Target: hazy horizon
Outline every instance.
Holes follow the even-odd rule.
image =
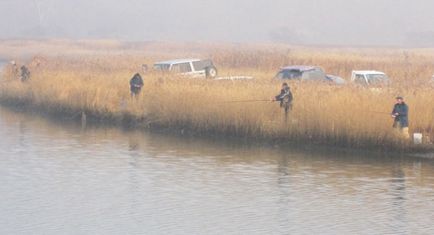
[[[434,7],[434,2],[426,0],[317,0],[276,0],[271,3],[264,0],[251,1],[243,0],[222,0],[218,2],[206,0],[162,0],[158,1],[140,0],[129,0],[127,4],[112,0],[96,0],[92,1],[78,0],[73,1],[63,0],[0,0],[0,39],[18,38],[23,39],[58,38],[85,39],[97,39],[101,38],[134,41],[166,40],[171,41],[214,41],[237,42],[278,42],[311,45],[374,45],[397,46],[434,46],[434,16],[431,12]]]

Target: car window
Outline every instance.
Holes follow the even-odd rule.
[[[190,72],[192,71],[191,66],[189,62],[185,63],[176,64],[172,65],[172,71],[178,73],[185,73]]]
[[[302,78],[304,80],[321,80],[325,79],[325,74],[321,71],[323,70],[318,70],[314,69],[316,70],[312,70],[306,71],[304,72]]]
[[[367,75],[367,77],[370,85],[371,84],[384,84],[388,83],[389,79],[386,75],[380,74],[371,74]]]
[[[354,82],[358,84],[365,85],[366,85],[366,81],[364,75],[358,74],[356,74]]]
[[[162,71],[168,71],[170,67],[170,64],[155,64],[154,67],[155,70]]]
[[[298,70],[281,70],[276,76],[277,79],[300,79],[302,75],[302,72]]]
[[[280,72],[274,77],[277,79],[284,79],[284,72]]]
[[[208,67],[212,66],[212,62],[209,60],[200,60],[202,61],[197,61],[193,62],[193,66],[195,70],[195,71],[199,71],[204,70]]]

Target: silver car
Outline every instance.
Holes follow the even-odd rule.
[[[275,77],[276,79],[283,80],[292,80],[313,81],[328,82],[334,84],[340,85],[345,84],[345,80],[337,76],[331,75],[327,75],[320,67],[314,66],[288,66],[286,67],[282,67]]]

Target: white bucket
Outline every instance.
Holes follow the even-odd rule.
[[[421,133],[414,133],[413,136],[414,144],[422,144],[423,142],[423,134]]]

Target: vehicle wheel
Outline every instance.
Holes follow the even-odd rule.
[[[212,67],[207,67],[206,70],[206,77],[209,78],[213,78],[217,77],[218,73],[217,69],[215,67],[211,66]]]

